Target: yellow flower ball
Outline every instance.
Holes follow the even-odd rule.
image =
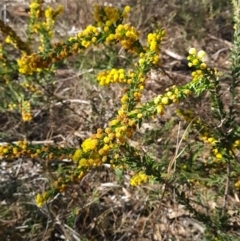
[[[207,66],[206,63],[201,63],[200,67],[202,71],[203,70],[206,69]]]
[[[198,65],[199,62],[198,59],[194,59],[193,58],[192,63],[194,66]]]
[[[197,54],[197,56],[201,59],[205,56],[205,52],[202,50],[200,50]]]
[[[223,157],[221,153],[217,153],[216,156],[216,158],[220,160],[220,159],[224,158]]]
[[[169,102],[169,98],[167,97],[163,97],[161,101],[163,103],[161,104],[167,105]]]
[[[160,115],[164,114],[164,107],[162,105],[158,105],[157,108],[157,113]]]
[[[125,13],[129,13],[131,9],[130,6],[125,6],[124,11]]]
[[[196,49],[194,48],[190,48],[189,50],[189,54],[194,55],[196,54]]]

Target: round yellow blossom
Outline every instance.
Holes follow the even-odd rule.
[[[108,32],[109,31],[109,27],[107,26],[104,27],[104,32]]]
[[[107,156],[103,156],[102,159],[102,161],[103,163],[107,161]]]
[[[125,13],[129,13],[131,10],[130,6],[125,6],[124,11]]]
[[[129,124],[128,122],[129,126],[133,127],[131,126],[133,126],[137,123],[136,122],[135,120],[129,120]]]
[[[94,159],[90,158],[88,161],[88,165],[90,166],[94,166],[96,164]]]
[[[98,134],[102,134],[103,133],[103,129],[99,128],[98,127],[97,132]]]
[[[113,133],[109,133],[108,136],[111,141],[115,138],[115,134]]]
[[[206,140],[211,144],[215,144],[217,141],[214,139],[216,138],[210,137]]]
[[[45,10],[45,18],[51,18],[53,13],[53,11],[50,7],[46,7],[48,8]]]
[[[154,104],[157,104],[155,105],[159,104],[160,100],[161,101],[162,96],[160,95],[158,95],[158,96],[154,98]]]
[[[174,94],[170,91],[169,91],[165,94],[169,97],[170,97]]]
[[[104,143],[108,144],[110,141],[110,139],[107,135],[106,138],[105,136],[103,140],[104,142]]]
[[[107,20],[105,24],[107,25],[105,26],[109,26],[108,27],[112,25],[112,22],[109,20]]]
[[[128,99],[128,96],[127,95],[123,95],[121,99],[122,104],[123,103],[126,103]]]
[[[197,75],[196,72],[197,71],[193,71],[191,74],[192,77],[195,77]]]
[[[189,54],[194,55],[196,54],[196,49],[194,48],[190,48],[189,50]]]
[[[90,139],[87,139],[83,142],[81,146],[82,146],[84,152],[86,152],[91,151],[96,149],[98,144],[98,140],[89,138]]]
[[[103,148],[106,152],[110,150],[110,146],[107,144],[106,143],[103,147]]]
[[[161,100],[162,104],[167,105],[169,102],[169,98],[165,96],[165,98],[164,96]]]
[[[7,154],[9,152],[9,148],[8,147],[4,147],[6,148],[3,148],[2,153]]]
[[[200,67],[202,71],[203,70],[206,69],[207,66],[206,63],[201,63]]]
[[[35,200],[38,207],[41,207],[42,206],[44,202],[46,202],[49,196],[50,195],[46,192],[42,193],[44,194],[37,194]]]
[[[191,90],[187,89],[185,89],[184,92],[184,94],[189,95],[191,94]]]
[[[92,40],[90,40],[94,43],[96,43],[97,39],[96,37],[92,37]]]
[[[122,108],[118,110],[118,115],[123,115],[125,112],[126,111]]]
[[[200,50],[197,54],[197,56],[201,59],[205,56],[205,52],[202,50]]]
[[[164,107],[162,105],[158,105],[157,108],[157,113],[160,115],[164,114]]]
[[[119,122],[120,121],[115,119],[111,121],[110,121],[109,125],[112,126],[114,126],[118,124]]]
[[[221,153],[217,153],[216,156],[216,158],[220,160],[220,159],[224,158],[223,157]]]
[[[235,141],[233,146],[236,147],[238,147],[240,144],[240,140],[237,140]]]
[[[100,148],[102,149],[99,149],[98,154],[102,156],[106,155],[107,153],[106,149],[105,151],[104,148]]]
[[[43,204],[43,200],[44,202],[42,195],[41,194],[37,194],[35,200],[36,203],[38,207],[41,207]]]
[[[192,62],[193,65],[195,66],[199,64],[199,60],[197,59],[193,59]]]
[[[82,152],[80,149],[77,149],[74,154],[72,158],[73,161],[76,162],[78,161],[81,156]]]
[[[151,51],[155,51],[157,48],[157,42],[155,41],[151,41],[150,45],[150,49]]]
[[[110,132],[111,134],[111,128],[107,127],[105,129],[105,133],[109,134]]]
[[[78,168],[79,167],[80,168],[81,167],[88,166],[89,165],[87,159],[83,158],[81,158],[79,162]]]
[[[122,136],[122,133],[119,131],[116,131],[115,135],[118,139],[119,138]]]
[[[144,62],[144,59],[140,58],[139,61],[140,66],[141,65],[144,64],[145,60]]]
[[[126,126],[122,126],[119,128],[120,132],[126,132],[127,128]]]
[[[199,76],[203,74],[202,70],[196,70],[197,75],[199,75]]]
[[[144,172],[140,172],[138,173],[134,176],[131,178],[130,183],[131,186],[137,186],[147,182],[148,181],[148,177]]]

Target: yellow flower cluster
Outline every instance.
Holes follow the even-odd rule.
[[[109,85],[111,83],[116,83],[114,82],[123,83],[129,83],[128,80],[125,75],[125,70],[123,69],[116,69],[114,68],[109,71],[104,71],[99,73],[97,77],[97,79],[100,85],[103,86]]]
[[[139,36],[139,32],[132,26],[128,24],[122,25],[123,24],[119,24],[116,29],[115,32],[114,39],[118,41],[119,41],[123,48],[131,52],[138,52],[138,47],[136,43],[138,42]],[[113,36],[111,34],[107,39],[106,37],[106,42],[108,42],[112,41]]]
[[[27,152],[28,143],[25,141],[17,141],[19,142],[15,145],[5,144],[7,145],[1,145],[0,148],[0,157],[3,158],[5,157],[10,158],[14,158],[19,157],[26,154]]]
[[[35,16],[33,17],[38,18],[40,16],[40,12],[41,8],[39,7],[41,7],[40,2],[39,4],[37,0],[33,0],[33,2],[32,0],[29,6],[30,11],[29,9],[29,11],[30,17]]]
[[[218,142],[217,141],[213,136],[210,136],[210,133],[207,131],[204,132],[203,131],[201,135],[200,133],[199,139],[205,143],[212,144],[210,145],[214,145]]]
[[[193,111],[189,110],[182,110],[178,109],[176,112],[178,116],[184,118],[185,120],[194,124],[196,129],[199,129],[200,134],[199,135],[199,139],[203,142],[207,144],[210,144],[212,149],[212,152],[217,160],[219,160],[223,159],[222,151],[219,150],[219,148],[217,148],[217,142],[216,138],[212,135],[211,135],[209,131],[204,125],[201,121],[200,119],[195,116]]]
[[[44,194],[37,194],[35,200],[36,204],[38,207],[42,207],[43,204],[48,200],[48,196],[49,196],[47,192],[42,193]]]
[[[222,160],[223,158],[223,156],[220,150],[218,149],[220,148],[214,148],[213,147],[212,152],[215,156],[217,160]],[[215,141],[214,144],[211,145],[215,145]]]
[[[12,44],[13,46],[19,50],[20,50],[29,54],[31,51],[28,45],[23,41],[21,39],[16,33],[10,26],[4,24],[4,22],[0,20],[0,32],[6,36],[5,42]]]
[[[139,62],[140,66],[145,66],[143,65],[149,62],[153,64],[157,64],[159,63],[160,49],[160,44],[162,40],[165,35],[165,30],[159,30],[154,33],[152,33],[148,34],[147,41],[148,44],[146,52],[142,52],[140,55],[140,57]]]
[[[58,6],[54,11],[51,7],[47,6],[45,10],[42,9],[42,4],[38,2],[40,1],[34,0],[30,5],[30,9],[29,13],[31,21],[30,28],[31,28],[30,31],[33,32],[37,33],[44,30],[45,31],[45,35],[49,30],[52,33],[51,31],[54,24],[55,20],[58,15],[62,13],[63,9],[63,6]],[[45,18],[43,21],[43,17]]]
[[[41,207],[51,196],[60,192],[61,193],[65,191],[67,187],[67,184],[80,180],[81,180],[84,175],[85,174],[81,171],[78,171],[78,170],[74,172],[69,176],[67,177],[63,176],[59,176],[55,182],[54,180],[53,186],[51,192],[46,191],[41,194],[37,194],[35,198],[35,201],[38,207]]]
[[[178,93],[179,91],[177,87],[175,86],[170,87],[172,88],[168,88],[166,89],[166,93],[163,95],[158,95],[158,96],[154,98],[154,104],[155,104],[157,109],[157,113],[161,115],[164,114],[164,110],[165,106],[169,105],[173,103],[177,103],[178,101]]]
[[[5,38],[5,43],[10,44],[16,48],[17,48],[16,40],[9,35]]]
[[[123,145],[126,142],[127,138],[131,138],[136,127],[135,120],[130,120],[127,116],[123,111],[119,111],[119,114],[116,119],[112,120],[109,124],[109,126],[104,129],[98,129],[96,134],[94,134],[89,138],[84,141],[81,145],[82,149],[77,149],[72,157],[73,161],[77,163],[77,166],[80,171],[83,166],[86,169],[94,166],[98,166],[107,161],[108,157],[109,156],[119,149],[119,145]]]
[[[233,145],[233,149],[240,149],[240,139],[238,139],[234,141]]]
[[[42,93],[42,91],[38,89],[37,85],[33,82],[32,81],[28,81],[26,78],[24,82],[23,80],[20,84],[24,89],[29,91],[30,92],[34,93],[38,95],[41,95]]]
[[[81,149],[77,149],[72,157],[72,159],[74,162],[78,162],[78,161],[82,155],[82,150]]]
[[[102,7],[98,5],[94,5],[94,11],[93,13],[94,19],[97,23],[99,27],[100,27],[104,26],[107,21],[111,21],[112,24],[116,24],[117,20],[120,18],[120,14],[118,10],[119,9],[113,8],[109,6]]]
[[[116,119],[113,120],[109,123],[110,127],[114,127],[111,132],[109,130],[107,134],[108,134],[109,138],[111,138],[111,135],[115,136],[116,138],[117,143],[120,144],[120,145],[125,143],[127,138],[131,138],[136,128],[136,120],[131,119],[127,117],[127,116],[122,109],[121,111],[120,109],[119,114]]]
[[[110,145],[104,142],[104,134],[102,129],[98,129],[96,134],[94,134],[89,138],[84,141],[81,145],[82,149],[77,149],[74,154],[72,158],[74,162],[76,162],[79,169],[80,171],[81,167],[84,167],[89,168],[89,167],[102,165],[101,164],[106,161],[106,157],[105,156],[108,152],[110,149]]]
[[[94,17],[96,21],[96,26],[90,25],[84,30],[73,37],[70,37],[66,43],[61,42],[54,44],[52,48],[48,49],[51,45],[50,40],[52,37],[52,31],[56,15],[61,12],[60,8],[54,11],[54,10],[48,7],[44,12],[37,2],[31,4],[30,15],[33,20],[31,25],[29,27],[31,33],[38,33],[42,44],[39,48],[40,53],[37,54],[27,55],[24,52],[19,60],[18,58],[19,73],[29,75],[36,71],[48,70],[52,63],[63,60],[72,55],[78,53],[82,49],[88,48],[92,44],[97,44],[101,42],[107,42],[111,41],[120,42],[124,48],[130,51],[136,51],[137,47],[141,46],[138,40],[139,34],[130,24],[121,25],[122,19],[130,11],[130,7],[127,6],[123,11],[119,11],[118,9],[107,6],[103,7],[96,6],[94,12]],[[41,20],[45,15],[45,21]]]
[[[122,11],[121,11],[116,8],[115,8],[108,6],[102,7],[98,5],[94,5],[94,11],[93,13],[94,19],[99,27],[103,27],[107,26],[109,27],[112,25],[116,25],[117,22],[121,17],[126,18],[128,17],[128,14],[130,11],[131,10],[129,6],[125,6],[124,10]]]
[[[201,118],[196,117],[193,111],[189,110],[182,110],[178,109],[176,112],[178,116],[183,118],[187,121],[192,123],[194,125],[194,129],[198,130],[199,132],[199,140],[200,140],[204,143],[209,144],[211,147],[211,151],[213,155],[217,161],[223,160],[224,162],[224,156],[227,152],[227,149],[224,147],[222,148],[220,143],[211,131],[200,119]],[[233,143],[230,151],[229,152],[230,156],[235,151],[240,149],[240,140],[236,139]]]
[[[43,26],[44,29],[48,31],[51,31],[51,32],[51,34],[50,33],[49,37],[52,37],[52,33],[51,29],[52,31],[53,25],[54,27],[54,22],[55,22],[53,18],[53,14],[54,12],[52,8],[48,6],[45,11],[44,13],[45,15],[45,21],[42,26]]]
[[[129,13],[131,10],[130,6],[127,5],[127,7],[126,5],[122,13],[123,18],[127,18]]]
[[[130,183],[131,186],[138,186],[147,182],[148,180],[148,176],[143,172],[139,172],[131,178]]]
[[[62,12],[63,8],[64,7],[60,6],[54,11],[51,7],[47,7],[44,11],[42,8],[42,4],[37,1],[33,1],[30,5],[30,23],[28,27],[29,40],[33,41],[33,34],[38,34],[41,43],[37,50],[40,52],[48,51],[51,47],[51,40],[53,36],[53,29],[56,17]],[[45,69],[49,70],[50,64],[54,62],[50,52],[50,56],[44,56],[39,53],[38,54],[34,53],[30,55],[28,51],[23,51],[21,57],[17,61],[20,74],[30,75],[36,71],[41,72]],[[7,38],[6,41],[11,42],[11,38]]]
[[[43,12],[42,16],[36,15],[31,15],[30,13],[30,17],[32,20],[33,25],[29,26],[31,32],[36,33],[40,35],[40,40],[41,44],[38,48],[39,51],[42,52],[50,47],[50,42],[53,36],[53,29],[55,22],[55,18],[63,11],[63,7],[61,6],[57,6],[59,7],[55,10],[48,6],[44,11],[42,10],[40,5],[37,7],[39,7],[38,11]],[[36,14],[38,13],[34,10],[32,14]]]
[[[196,70],[192,72],[193,81],[198,81],[204,74],[204,72],[207,68],[207,66],[205,62],[203,62],[203,59],[205,55],[205,52],[202,50],[201,49],[198,53],[195,48],[190,48],[189,52],[189,56],[187,58],[188,62],[189,60],[188,66],[191,67],[195,67]]]
[[[20,59],[17,60],[19,71],[19,73],[23,74],[32,75],[34,71],[40,71],[49,67],[49,61],[45,60],[43,60],[40,56],[35,53],[31,54],[33,55],[28,55],[24,53],[23,53]]]
[[[25,122],[31,121],[32,120],[31,107],[30,102],[28,101],[23,101],[19,106],[20,112],[21,110],[22,120]]]
[[[205,143],[210,144],[212,148],[212,152],[217,160],[222,160],[223,158],[223,154],[221,153],[225,150],[220,150],[217,146],[217,142],[216,137],[215,139],[213,135],[212,137],[208,131],[201,131],[201,135],[200,133],[199,139],[203,141]]]
[[[98,140],[93,138],[89,138],[85,140],[82,144],[83,145],[81,145],[84,152],[94,151],[97,147],[98,145]]]
[[[92,25],[88,25],[83,31],[78,33],[77,36],[69,39],[70,41],[72,40],[76,40],[82,46],[85,48],[89,47],[92,44],[96,44],[98,40],[98,38],[100,34],[100,30],[96,27]],[[80,49],[80,46],[78,46],[78,49]]]
[[[61,147],[57,146],[43,145],[33,145],[28,142],[24,140],[25,141],[18,141],[18,142],[14,144],[10,144],[2,145],[0,147],[0,160],[1,158],[5,158],[12,159],[22,157],[22,156],[33,159],[34,158],[38,158],[44,159],[50,161],[54,159],[54,158],[58,159],[71,158],[73,150],[69,148],[68,150],[63,151]]]

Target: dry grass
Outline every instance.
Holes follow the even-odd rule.
[[[34,197],[36,192],[46,190],[59,167],[72,168],[72,164],[61,159],[48,166],[41,160],[18,159],[18,160],[2,160],[0,170],[0,235],[3,240],[20,241],[55,240],[83,241],[144,240],[204,240],[205,225],[200,223],[175,200],[175,195],[166,186],[154,184],[135,188],[129,187],[129,180],[132,173],[122,173],[119,169],[112,173],[108,166],[92,171],[80,182],[75,184],[62,195],[58,196],[40,210],[35,204]],[[76,147],[99,127],[103,127],[114,114],[121,94],[120,87],[104,89],[97,86],[94,77],[99,69],[115,66],[127,66],[130,62],[122,56],[121,50],[110,49],[104,54],[100,54],[103,50],[92,49],[84,55],[77,58],[71,58],[56,74],[56,87],[53,100],[40,109],[36,109],[33,123],[26,125],[20,122],[20,116],[14,116],[10,113],[0,116],[0,141],[14,141],[25,138],[32,141],[53,141],[66,146]],[[193,46],[207,51],[209,63],[225,71],[229,68],[228,60],[232,37],[231,8],[227,1],[222,0],[217,4],[210,1],[165,1],[124,0],[117,2],[120,7],[130,3],[133,9],[131,19],[142,32],[143,37],[157,26],[166,27],[167,37],[163,44],[162,63],[167,76],[160,72],[151,72],[144,95],[145,100],[163,91],[174,83],[181,84],[188,82],[190,71],[186,64],[185,58],[189,47]],[[180,124],[178,119],[171,118],[173,109],[169,108],[163,118],[151,123],[145,123],[142,131],[137,134],[135,144],[154,157],[165,156],[166,161],[173,160],[177,146],[187,126]],[[66,38],[81,30],[92,21],[91,12],[92,0],[62,0],[57,2],[64,5],[66,11],[57,24],[55,41]],[[26,11],[26,1],[12,1],[8,4],[6,0],[7,18],[10,25],[19,30],[19,35],[24,38],[27,20]],[[179,186],[194,201],[197,193],[202,195],[201,205],[198,206],[199,212],[207,213],[222,200],[212,200],[211,190],[193,190],[188,186]],[[229,197],[229,205],[234,210],[240,205],[237,198]],[[206,111],[205,102],[199,100],[199,111]],[[238,227],[233,232],[239,232],[239,219],[234,220],[234,211],[232,223]],[[194,152],[200,147],[192,145],[190,152]],[[53,0],[52,5],[56,4]]]

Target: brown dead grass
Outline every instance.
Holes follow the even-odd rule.
[[[58,159],[47,171],[43,169],[44,163],[34,163],[30,160],[23,160],[2,161],[0,188],[0,235],[3,240],[19,241],[56,240],[68,240],[72,241],[85,240],[111,241],[116,240],[145,240],[203,240],[204,224],[200,223],[187,212],[182,205],[178,204],[171,190],[161,185],[151,185],[135,188],[129,187],[129,180],[132,173],[112,173],[107,166],[97,170],[93,170],[80,182],[75,184],[68,189],[65,194],[56,196],[54,200],[40,209],[35,205],[34,196],[36,192],[43,191],[49,185],[50,171],[54,175],[59,165],[71,166]],[[133,13],[131,19],[142,32],[144,36],[158,25],[167,29],[167,37],[162,46],[163,50],[162,59],[164,69],[169,76],[164,75],[160,72],[152,72],[148,81],[144,98],[148,99],[164,90],[173,84],[182,84],[188,82],[190,71],[186,65],[185,59],[189,46],[207,50],[209,63],[223,70],[228,70],[229,64],[228,60],[232,37],[231,8],[223,1],[220,13],[218,8],[211,13],[207,11],[208,5],[204,7],[194,1],[189,1],[189,5],[185,5],[184,1],[149,1],[139,0],[129,1],[125,0],[117,2],[120,7],[129,4],[133,7]],[[98,87],[94,80],[96,69],[77,59],[73,58],[61,69],[56,74],[56,86],[54,102],[37,111],[33,122],[26,126],[21,123],[20,118],[9,114],[0,118],[0,131],[7,135],[1,141],[11,141],[25,138],[40,141],[52,140],[65,146],[77,146],[85,138],[95,132],[98,127],[103,127],[113,115],[121,95],[120,87],[114,87],[106,90]],[[58,2],[64,5],[65,10],[56,27],[56,40],[63,39],[81,30],[92,21],[91,14],[92,1],[62,0]],[[165,116],[160,120],[145,125],[143,132],[149,133],[150,139],[154,137],[154,143],[149,143],[144,151],[151,153],[157,159],[159,155],[174,155],[179,121],[173,118],[171,126],[172,132],[162,135],[161,130],[172,116],[172,111],[170,107]],[[27,2],[17,3],[13,1],[7,5],[9,24],[19,31],[19,35],[24,37],[27,18],[26,13]],[[206,199],[213,194],[206,194],[207,190],[199,191],[204,195],[204,205],[198,207],[201,213],[211,210],[211,205],[217,204],[211,199]],[[136,143],[144,148],[148,140],[141,142],[143,133],[139,132]],[[168,141],[170,151],[162,150],[161,146],[164,141]],[[188,187],[181,187],[189,195],[194,197],[194,192]],[[229,204],[235,207],[239,206],[239,202],[232,198]],[[169,50],[179,55],[180,59],[169,54]],[[199,20],[199,24],[194,21],[192,11]],[[180,126],[182,134],[187,126]],[[239,225],[239,219],[231,222]],[[91,58],[86,53],[86,59]],[[118,62],[122,64],[120,57]],[[78,60],[81,64],[77,65]]]

